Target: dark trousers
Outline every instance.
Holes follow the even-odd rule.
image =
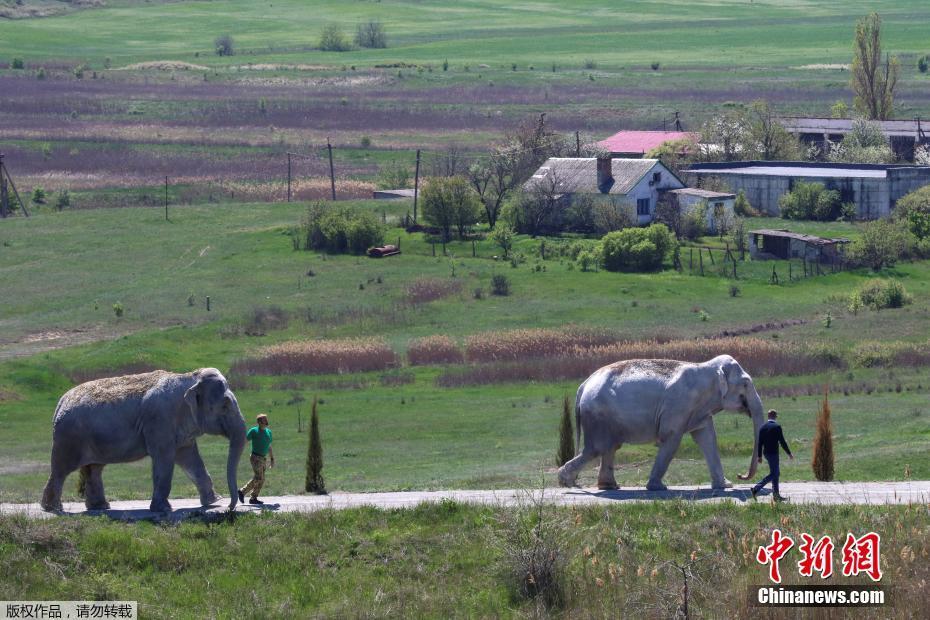
[[[779,490],[779,477],[780,473],[779,464],[779,452],[765,453],[764,456],[768,464],[770,470],[769,474],[752,488],[757,494],[767,483],[772,482],[773,491],[776,496],[780,495]]]

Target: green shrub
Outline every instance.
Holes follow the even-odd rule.
[[[63,189],[58,192],[55,202],[55,207],[60,211],[66,208],[70,207],[70,195],[68,189]]]
[[[118,301],[113,304],[112,308],[114,313],[117,318],[122,317],[124,313],[124,306]]]
[[[492,277],[491,288],[491,294],[499,296],[508,296],[510,292],[510,284],[508,279],[505,275],[497,274]]]
[[[360,140],[360,146],[365,149],[369,149],[372,145],[372,141],[370,137],[366,135],[367,136],[363,136]]]
[[[35,77],[39,80],[44,80],[46,77],[46,71],[44,67],[40,67],[37,72]]]
[[[577,262],[582,272],[586,272],[594,265],[597,259],[596,255],[592,252],[586,250],[578,253],[577,258]]]
[[[355,208],[342,205],[335,206],[330,203],[316,202],[310,205],[300,226],[300,235],[304,242],[304,250],[324,250],[331,253],[350,253],[363,254],[368,248],[382,244],[384,237],[384,230],[373,214],[361,211]]]
[[[355,37],[356,44],[360,47],[382,49],[387,47],[387,37],[382,22],[372,20],[364,24],[358,25]]]
[[[32,193],[31,200],[34,204],[39,205],[46,204],[47,200],[47,195],[45,190],[41,187],[35,187]]]
[[[743,217],[756,217],[760,215],[759,211],[753,207],[746,197],[744,190],[740,190],[738,193],[734,203],[734,214]]]
[[[901,224],[882,219],[867,223],[863,228],[861,236],[852,242],[846,255],[852,262],[867,266],[877,271],[883,268],[892,266],[905,255],[907,248],[909,231]]]
[[[24,62],[22,58],[14,58],[11,64],[11,68],[15,70],[21,70],[25,68]]]
[[[646,228],[630,228],[609,233],[603,237],[599,245],[600,260],[608,271],[651,271],[659,269],[669,252],[677,246],[677,242],[667,227],[662,224],[653,224]]]
[[[501,248],[505,260],[509,259],[512,248],[514,243],[515,231],[504,223],[500,221],[497,226],[491,232],[487,238]]]
[[[873,279],[863,284],[850,298],[850,308],[854,303],[854,298],[858,298],[861,305],[876,310],[902,307],[912,302],[912,299],[901,282],[894,279],[883,280]]]
[[[930,67],[930,56],[924,55],[917,59],[917,67],[920,73],[926,73]]]
[[[235,55],[235,45],[232,36],[227,33],[216,38],[214,42],[215,53],[219,56],[231,56]]]
[[[411,173],[409,167],[392,160],[391,162],[379,170],[377,181],[377,186],[381,189],[400,189],[409,187],[411,184]]]
[[[919,240],[930,238],[930,186],[924,186],[900,198],[896,204],[893,215],[895,220],[905,223],[910,232]]]
[[[658,62],[652,62],[651,65],[651,69],[654,71],[658,71],[660,67],[660,63]]]
[[[886,367],[892,364],[896,351],[894,347],[888,343],[872,341],[858,343],[853,350],[853,361],[857,366],[869,368],[878,367]]]
[[[823,184],[817,183],[797,182],[792,191],[782,196],[779,200],[779,206],[782,218],[801,220],[834,221],[841,218],[848,219],[854,212],[850,214],[850,209],[841,202],[840,193],[836,190],[827,190]]]
[[[324,51],[339,52],[348,51],[350,47],[349,43],[340,27],[336,24],[326,24],[322,30],[319,44],[319,48]]]

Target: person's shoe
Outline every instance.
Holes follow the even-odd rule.
[[[750,490],[752,499],[755,501],[757,500],[757,496],[758,492],[755,488],[751,488]]]
[[[775,495],[773,498],[775,502],[780,502],[778,503],[784,502],[788,502],[789,498],[779,495]]]
[[[249,499],[249,504],[259,505],[263,505],[265,503],[259,499],[254,497]]]
[[[243,491],[239,490],[238,492],[237,490],[239,503],[244,503],[245,499],[244,500],[244,495]]]

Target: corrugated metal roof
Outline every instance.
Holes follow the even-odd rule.
[[[846,238],[823,238],[811,235],[793,232],[783,229],[760,229],[748,231],[750,235],[757,234],[765,236],[791,238],[815,245],[831,245],[837,243],[848,243],[851,241]]]
[[[557,185],[554,189],[560,194],[573,193],[599,193],[624,195],[634,188],[639,181],[655,167],[662,164],[658,159],[627,159],[615,158],[611,159],[613,182],[606,187],[598,187],[597,178],[597,158],[549,158],[523,186],[529,190],[554,175]]]
[[[687,132],[661,131],[620,131],[596,144],[602,148],[614,153],[645,153],[669,141],[689,139],[695,141],[699,140],[699,134]]]
[[[669,190],[669,193],[693,195],[698,197],[711,199],[712,198],[735,198],[735,194],[731,193],[724,193],[711,191],[698,188],[683,188],[681,189]]]

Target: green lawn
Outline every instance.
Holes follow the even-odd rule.
[[[706,277],[668,271],[657,274],[582,273],[557,256],[556,247],[570,240],[548,239],[548,260],[538,259],[539,239],[519,238],[517,250],[529,258],[516,267],[492,258],[496,250],[483,240],[471,258],[471,243],[454,242],[436,256],[422,237],[391,228],[387,237],[401,236],[402,255],[382,260],[294,251],[286,231],[300,219],[304,206],[296,204],[225,205],[173,208],[166,223],[162,209],[118,209],[46,213],[4,221],[0,275],[9,294],[0,299],[5,362],[0,363],[0,423],[21,439],[0,449],[6,499],[35,499],[47,475],[51,414],[59,396],[90,370],[111,374],[141,364],[181,371],[208,365],[223,369],[263,345],[297,338],[379,336],[402,355],[411,338],[444,333],[458,339],[481,331],[574,325],[608,328],[631,338],[656,335],[688,338],[771,321],[803,319],[806,323],[760,335],[803,344],[829,344],[845,355],[864,338],[926,342],[928,263],[901,264],[893,271],[917,300],[902,310],[846,313],[844,298],[871,274],[862,271],[834,274],[773,286],[768,283],[769,263],[741,263],[740,295],[732,298],[727,289],[733,281],[708,272]],[[416,366],[401,385],[382,386],[382,372],[336,377],[243,377],[237,393],[247,419],[267,410],[275,430],[279,466],[270,476],[268,493],[298,492],[302,485],[307,434],[297,432],[296,394],[308,399],[299,406],[305,425],[311,397],[319,396],[328,485],[335,490],[351,490],[504,487],[534,482],[542,474],[551,482],[561,396],[573,394],[578,382],[500,384],[470,388],[437,388],[438,368]],[[833,384],[838,476],[843,479],[901,479],[908,465],[914,478],[930,476],[924,455],[930,443],[930,422],[925,402],[930,383],[923,369],[852,368],[805,377],[757,377],[760,389]],[[790,479],[810,479],[809,458],[817,396],[768,398],[766,404],[778,408],[800,459],[785,470]],[[751,442],[749,426],[737,417],[722,415],[717,425],[725,469],[731,478],[746,469]],[[107,468],[107,490],[112,497],[148,497],[150,490],[149,462]],[[452,268],[462,293],[417,307],[406,304],[405,286],[422,277],[452,281]],[[687,439],[666,480],[672,483],[706,483],[707,470],[696,447]],[[656,448],[626,445],[619,454],[621,484],[643,484]],[[261,337],[243,334],[247,313],[272,305],[290,313],[289,326]],[[225,445],[217,438],[201,441],[210,471],[221,478]],[[86,344],[32,355],[53,332]],[[408,203],[364,201],[357,205],[396,217],[410,208]],[[506,274],[513,288],[510,297],[488,296],[491,275]],[[174,495],[189,496],[194,489],[179,472]],[[838,390],[858,383],[871,385],[843,395]],[[118,318],[111,307],[119,301],[125,314]]]

